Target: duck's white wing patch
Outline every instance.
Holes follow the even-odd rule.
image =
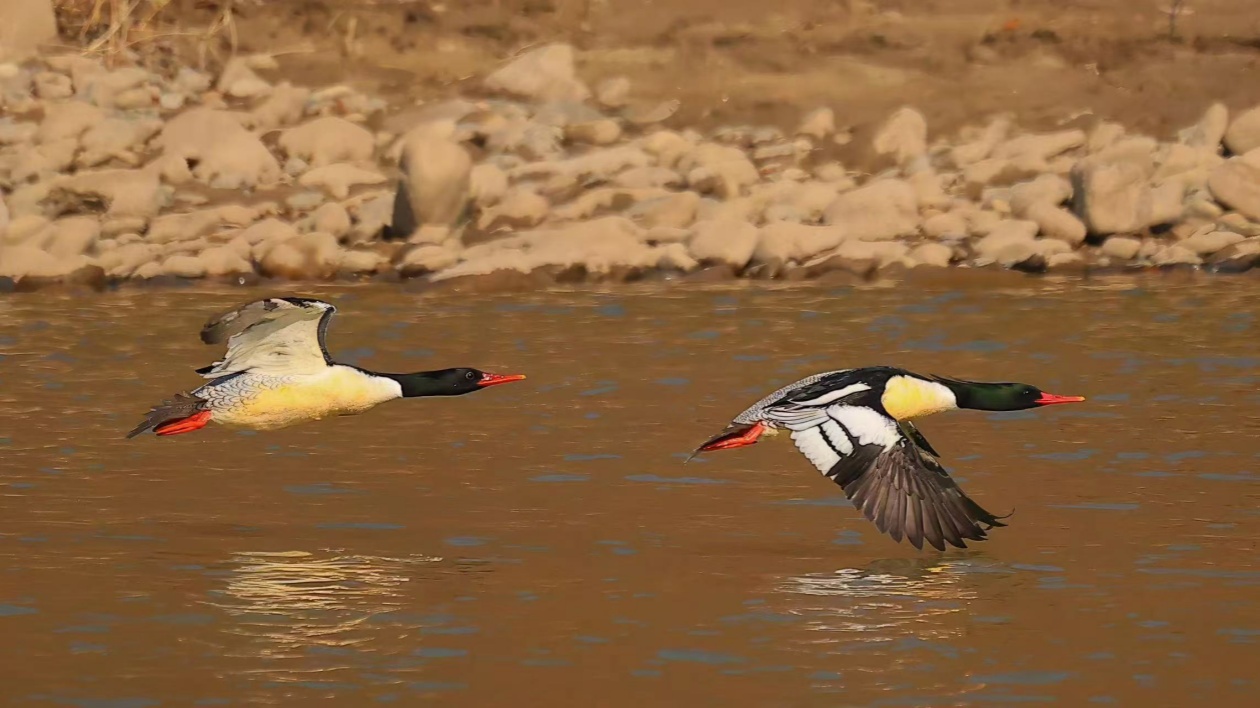
[[[323,301],[300,298],[268,298],[250,303],[209,321],[201,333],[202,341],[211,345],[227,340],[228,348],[224,359],[198,371],[205,378],[215,378],[245,371],[276,376],[317,373],[329,367],[329,358],[323,341],[329,320],[336,311],[334,306]]]
[[[869,408],[859,406],[835,405],[823,409],[817,408],[796,409],[788,408],[770,409],[766,418],[792,431],[791,436],[798,449],[824,475],[829,474],[840,460],[853,454],[855,447],[876,445],[883,449],[896,444],[901,438],[894,421]]]
[[[871,408],[862,406],[835,405],[827,409],[828,416],[848,431],[858,445],[877,445],[884,448],[889,448],[901,441],[902,437],[896,425],[895,421]]]
[[[821,425],[792,432],[791,437],[800,452],[821,472],[825,474],[852,451],[852,446],[842,433],[838,436],[832,435],[832,431],[827,431],[828,424]]]

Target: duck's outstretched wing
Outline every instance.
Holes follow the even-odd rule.
[[[909,419],[897,422],[902,432],[906,437],[923,451],[928,453],[938,459],[942,457],[931,445],[913,423]]]
[[[267,298],[249,303],[210,320],[201,330],[201,340],[207,344],[227,343],[227,352],[222,360],[196,371],[204,377],[212,379],[246,371],[275,375],[316,373],[332,363],[324,341],[328,325],[336,309],[331,303],[307,298]]]
[[[880,530],[899,542],[904,537],[918,550],[926,542],[940,551],[948,544],[965,549],[965,540],[985,541],[988,529],[1006,525],[968,497],[929,452],[932,447],[915,428],[913,441],[894,420],[866,406],[834,405],[823,408],[803,408],[767,409],[766,417],[791,430],[791,437],[804,456],[827,477],[837,483],[858,510]]]

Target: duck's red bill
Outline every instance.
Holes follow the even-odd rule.
[[[1068,403],[1083,402],[1086,397],[1078,396],[1063,396],[1042,392],[1041,397],[1034,402],[1039,405],[1047,405]]]
[[[695,450],[687,460],[689,461],[702,452],[731,449],[755,444],[768,427],[763,423],[759,422],[751,425],[731,425],[721,433],[711,438]]]
[[[487,387],[526,379],[526,375],[516,374],[501,374],[483,373],[482,377],[477,385],[481,387]]]

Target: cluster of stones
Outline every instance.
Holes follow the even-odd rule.
[[[991,267],[1040,272],[1185,265],[1239,273],[1260,263],[1260,106],[1234,116],[1218,104],[1169,142],[1132,134],[1114,123],[1049,133],[1022,133],[1004,116],[947,140],[929,141],[927,120],[913,108],[900,109],[875,131],[871,148],[886,165],[878,174],[861,175],[819,155],[852,138],[827,107],[811,111],[791,133],[772,127],[725,127],[707,133],[664,128],[678,104],[636,105],[626,79],[608,79],[591,89],[577,77],[571,47],[551,44],[521,55],[484,79],[485,96],[398,108],[344,86],[311,89],[263,78],[277,66],[268,56],[237,57],[216,78],[185,67],[168,77],[140,68],[111,69],[74,54],[0,67],[0,277],[28,283],[218,278],[243,281],[260,278],[405,277],[435,283],[524,274],[534,282],[662,277],[802,278],[837,272],[863,277],[900,268]]]

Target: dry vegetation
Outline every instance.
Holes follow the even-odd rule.
[[[235,52],[237,44],[237,8],[240,0],[56,0],[54,6],[61,35],[78,43],[85,54],[99,56],[109,65],[133,61],[146,64],[156,55],[166,55],[192,50],[200,67],[205,68],[211,63],[223,63],[225,50],[229,56]],[[210,11],[213,18],[209,23],[198,26],[186,26],[187,18],[199,15],[199,11]]]

